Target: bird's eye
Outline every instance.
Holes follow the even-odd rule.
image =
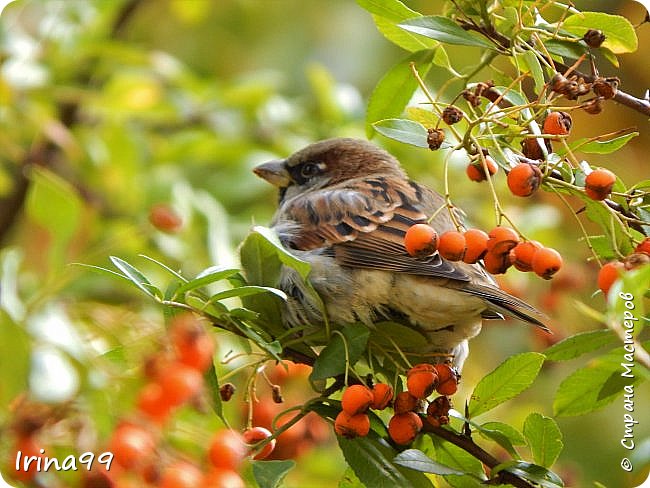
[[[301,171],[301,176],[308,178],[314,176],[319,173],[320,173],[321,170],[319,165],[315,163],[311,162],[307,162],[302,166]]]

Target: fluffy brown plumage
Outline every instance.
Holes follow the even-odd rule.
[[[283,160],[267,162],[255,168],[255,173],[280,189],[279,207],[271,224],[287,250],[312,265],[310,281],[323,300],[330,320],[340,324],[362,321],[370,327],[376,320],[392,320],[407,324],[423,333],[430,342],[416,352],[451,354],[457,367],[461,368],[467,354],[467,340],[479,333],[483,318],[502,318],[502,314],[511,315],[546,329],[540,320],[541,314],[528,304],[500,290],[493,279],[480,265],[446,261],[437,254],[419,260],[406,253],[403,244],[405,232],[413,224],[424,222],[446,202],[439,194],[409,179],[396,159],[385,151],[364,140],[341,138],[314,143]],[[291,327],[309,323],[322,323],[323,319],[318,307],[299,277],[292,269],[284,268],[280,286],[289,296],[285,317],[286,324]],[[440,233],[455,228],[447,212],[441,210],[430,224]]]

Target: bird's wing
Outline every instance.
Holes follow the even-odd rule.
[[[353,180],[341,185],[302,194],[286,203],[282,211],[289,220],[296,222],[298,231],[292,235],[288,243],[290,247],[302,250],[321,248],[330,248],[340,264],[352,267],[382,270],[449,279],[464,282],[470,281],[470,276],[462,269],[470,265],[443,260],[437,253],[424,259],[416,259],[406,252],[403,243],[406,230],[414,224],[426,222],[428,213],[433,213],[432,209],[424,208],[422,201],[428,202],[434,197],[443,200],[413,181],[391,179],[390,186],[385,178],[380,176]],[[439,232],[453,228],[450,221],[445,220],[434,224]]]

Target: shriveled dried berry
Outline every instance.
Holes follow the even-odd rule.
[[[597,48],[600,47],[606,38],[605,34],[602,31],[594,29],[590,29],[584,34],[583,39],[587,45],[593,48]]]
[[[440,148],[445,138],[445,134],[443,130],[434,128],[428,128],[427,131],[427,143],[430,150],[436,150]]]
[[[443,110],[442,117],[443,120],[446,124],[451,125],[455,124],[462,120],[464,116],[463,112],[458,108],[454,106],[448,106]]]
[[[219,390],[220,396],[222,401],[227,402],[230,400],[236,391],[236,388],[234,384],[230,383],[224,383],[220,388],[220,392]]]
[[[592,84],[592,90],[596,95],[605,99],[611,99],[615,97],[617,93],[618,87],[620,80],[616,77],[609,77],[605,78],[597,78]]]
[[[394,405],[394,410],[396,414],[405,412],[414,411],[418,409],[420,404],[417,398],[407,391],[403,391],[398,394],[395,398]]]
[[[583,110],[589,114],[596,115],[602,112],[602,101],[605,99],[602,97],[596,97],[584,103]]]

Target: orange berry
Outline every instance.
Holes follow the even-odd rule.
[[[393,409],[396,414],[408,412],[417,410],[420,404],[417,398],[407,391],[403,391],[398,394],[395,398]]]
[[[162,472],[160,480],[156,485],[161,488],[193,488],[201,485],[203,478],[203,474],[199,468],[189,462],[183,461],[178,461],[166,467]]]
[[[396,414],[390,419],[388,427],[388,432],[391,439],[398,445],[406,445],[411,443],[423,427],[422,421],[418,414],[411,412],[406,412],[404,413]]]
[[[214,434],[208,449],[208,459],[214,467],[229,470],[237,471],[247,454],[247,447],[241,435],[237,432],[230,429],[221,429]]]
[[[109,442],[109,451],[113,453],[115,462],[126,469],[131,469],[138,465],[142,465],[153,452],[155,447],[155,442],[151,433],[140,426],[128,423],[121,423],[115,430]]]
[[[518,243],[511,251],[511,260],[516,269],[523,272],[527,272],[532,271],[532,261],[537,251],[543,247],[538,241],[526,241]]]
[[[152,206],[149,213],[149,220],[152,225],[162,232],[171,233],[176,233],[181,229],[183,222],[179,215],[167,204],[157,204]]]
[[[650,237],[646,237],[644,240],[635,247],[635,252],[638,253],[642,253],[649,254],[650,256]]]
[[[545,279],[549,279],[561,268],[563,261],[559,252],[551,248],[543,247],[534,254],[532,265],[533,271],[539,276]]]
[[[447,231],[440,235],[438,246],[438,251],[443,258],[452,261],[458,261],[462,260],[466,252],[467,248],[465,237],[462,233],[455,231]]]
[[[39,450],[43,447],[38,445],[34,436],[32,435],[20,435],[15,442],[14,456],[20,450],[22,454],[22,460],[19,464],[19,470],[11,469],[11,476],[15,479],[27,483],[35,477],[37,473],[37,464],[32,461],[26,469],[23,461],[31,456],[39,457],[43,455]]]
[[[246,430],[243,434],[243,440],[248,444],[255,444],[272,436],[272,433],[266,428],[257,426]],[[271,441],[267,442],[257,454],[252,459],[259,460],[264,459],[269,456],[274,449],[276,444],[276,439],[272,439]]]
[[[373,394],[373,400],[370,406],[370,408],[377,410],[382,410],[386,408],[389,404],[393,398],[394,393],[393,389],[390,385],[383,383],[378,383],[373,386],[372,392]]]
[[[624,264],[619,261],[614,261],[604,264],[598,274],[597,283],[600,290],[607,296],[609,291],[609,290],[616,280],[620,278],[625,271]]]
[[[486,180],[487,176],[485,170],[481,161],[471,163],[467,166],[466,171],[467,175],[469,179],[476,182],[480,182]],[[489,156],[485,156],[485,161],[489,174],[492,175],[496,174],[498,170],[498,166],[494,160]]]
[[[585,179],[585,192],[591,199],[599,201],[606,199],[611,192],[616,180],[616,175],[607,169],[596,169],[587,175]]]
[[[487,271],[492,274],[502,274],[506,272],[508,268],[512,265],[509,252],[498,254],[491,252],[487,252],[483,259],[484,266]]]
[[[467,263],[472,264],[483,258],[483,257],[487,251],[487,242],[489,237],[488,234],[481,230],[477,229],[470,229],[465,231],[464,235],[467,247],[463,261]]]
[[[519,243],[519,236],[513,229],[501,226],[497,226],[490,231],[488,235],[489,237],[486,246],[488,253],[499,254],[503,254],[507,253]]]
[[[234,470],[219,468],[215,468],[206,474],[201,484],[195,486],[200,486],[203,488],[245,488],[245,484],[241,477]]]
[[[203,377],[201,373],[195,369],[180,363],[173,363],[168,372],[163,374],[159,379],[159,383],[162,389],[162,400],[170,405],[177,406],[186,402],[199,393],[203,386]]]
[[[374,398],[372,391],[364,385],[357,384],[346,388],[342,395],[341,404],[343,410],[350,415],[353,415],[364,412],[368,409]]]
[[[438,377],[435,369],[433,365],[424,363],[415,366],[407,372],[407,388],[409,393],[413,396],[419,399],[425,399],[434,391],[438,384]]]
[[[162,424],[168,417],[173,407],[164,397],[162,387],[156,382],[152,382],[145,385],[140,391],[136,403],[138,410],[155,422]]]
[[[543,131],[545,134],[560,135],[568,135],[572,126],[572,120],[570,115],[566,112],[550,112],[544,121],[543,126]]]
[[[363,437],[369,433],[370,427],[370,421],[368,415],[364,413],[359,413],[352,416],[343,410],[337,415],[335,422],[335,432],[339,435],[348,438],[353,438],[358,436]]]
[[[511,169],[507,176],[507,184],[510,190],[514,195],[522,197],[527,197],[533,194],[539,187],[543,178],[541,171],[537,165],[528,163],[521,163]]]
[[[185,313],[175,317],[170,324],[170,337],[177,357],[180,362],[198,370],[202,373],[212,364],[215,347],[214,341],[211,335],[206,332],[201,322],[193,315],[189,313]]]
[[[439,379],[439,383],[436,389],[441,395],[453,395],[457,390],[458,376],[455,370],[447,364],[442,363],[440,364],[436,364],[435,367]]]
[[[431,255],[437,250],[438,236],[436,231],[430,226],[426,224],[415,224],[408,229],[405,235],[404,241],[404,245],[407,251],[411,256],[418,257],[425,257]]]

